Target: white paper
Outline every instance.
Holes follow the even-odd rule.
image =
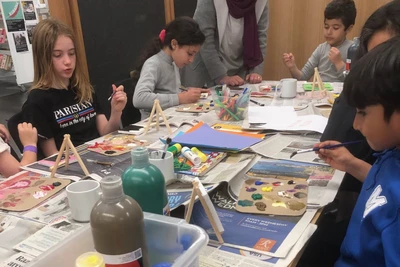
[[[242,128],[245,129],[259,130],[263,129],[265,130],[288,131],[312,131],[320,133],[324,133],[323,132],[327,124],[328,119],[326,117],[315,115],[307,115],[303,116],[299,116],[294,120],[271,121],[265,124],[259,123],[261,124],[249,124],[249,121],[244,121]]]
[[[289,106],[270,106],[258,107],[250,106],[248,112],[248,120],[250,124],[257,123],[263,123],[275,125],[280,125],[283,121],[286,125],[288,121],[291,122],[296,121],[297,115],[293,107]]]

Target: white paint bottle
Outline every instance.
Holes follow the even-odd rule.
[[[182,154],[191,162],[196,166],[199,166],[201,163],[201,158],[192,151],[187,147],[183,147],[181,151]]]

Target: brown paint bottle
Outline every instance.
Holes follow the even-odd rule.
[[[107,176],[102,179],[100,183],[102,191],[101,199],[96,203],[91,213],[90,222],[95,248],[103,257],[107,267],[150,267],[149,263],[144,228],[144,219],[142,210],[136,201],[123,193],[122,182],[121,177],[113,176]]]

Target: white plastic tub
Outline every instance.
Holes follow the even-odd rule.
[[[145,224],[146,238],[151,266],[158,263],[163,262],[173,263],[172,267],[194,267],[199,266],[198,256],[201,249],[207,245],[208,241],[208,237],[204,230],[196,226],[188,224],[184,220],[155,214],[145,213]],[[94,251],[94,246],[90,226],[86,225],[51,249],[28,264],[27,266],[44,267],[54,266],[61,267],[71,267],[75,266],[75,261],[78,256],[86,252]]]

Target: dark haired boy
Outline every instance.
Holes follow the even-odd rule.
[[[351,31],[355,23],[356,13],[356,8],[353,0],[334,0],[326,6],[324,13],[324,36],[326,41],[317,47],[301,70],[300,71],[296,65],[294,55],[291,53],[283,53],[283,59],[284,63],[288,68],[293,78],[300,80],[308,80],[313,76],[315,67],[318,67],[321,78],[324,82],[342,82],[344,79],[343,71],[345,70],[345,62],[347,55],[348,48],[352,45],[352,41],[346,39],[347,34]]]
[[[352,126],[364,135],[371,148],[375,151],[384,151],[375,155],[377,158],[373,166],[355,157],[345,147],[329,150],[323,149],[319,151],[320,157],[333,167],[349,173],[358,179],[365,180],[352,215],[345,238],[341,247],[341,255],[335,266],[399,266],[400,260],[400,157],[400,75],[400,37],[395,37],[373,49],[359,60],[346,79],[343,93],[350,106],[355,107],[357,112]],[[321,147],[338,143],[334,141],[326,141],[317,145]]]

